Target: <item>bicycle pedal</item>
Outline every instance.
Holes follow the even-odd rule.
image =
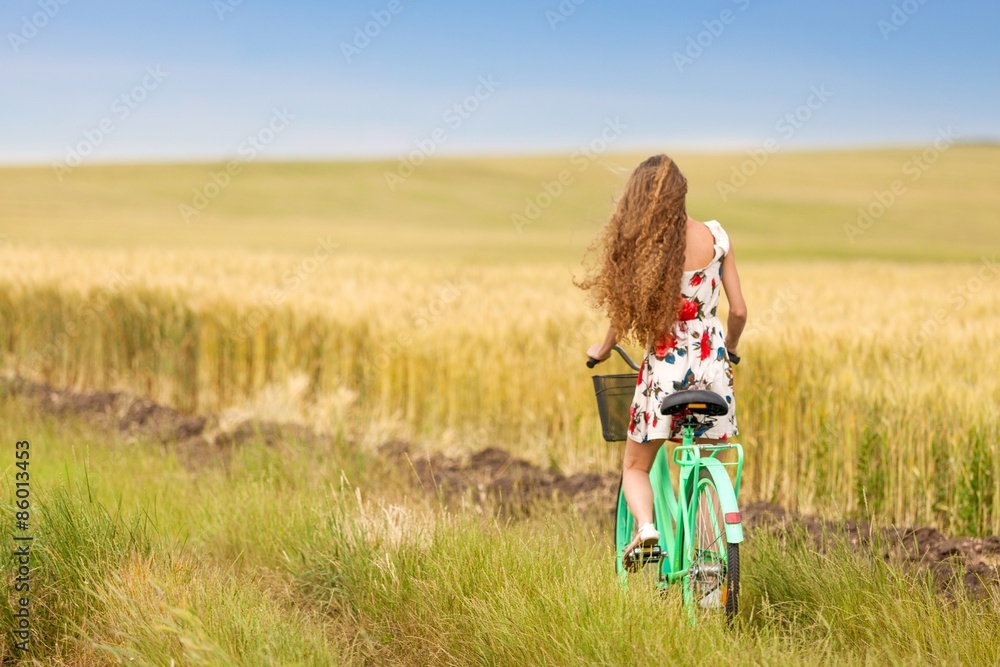
[[[631,553],[632,561],[640,566],[652,562],[659,562],[662,554],[661,549],[658,545],[651,547],[635,547]]]

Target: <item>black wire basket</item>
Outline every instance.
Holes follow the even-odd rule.
[[[604,439],[609,442],[617,442],[626,440],[631,418],[630,410],[638,379],[638,373],[631,374],[601,375],[593,376],[593,380]]]

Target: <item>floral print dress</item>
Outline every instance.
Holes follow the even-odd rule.
[[[727,439],[737,433],[733,373],[725,347],[725,336],[717,312],[721,283],[722,260],[729,250],[729,237],[716,220],[704,222],[714,237],[714,257],[707,267],[694,271],[684,271],[682,278],[682,306],[671,336],[663,335],[646,353],[641,365],[630,413],[629,438],[638,442],[680,437],[680,423],[674,424],[674,418],[660,414],[659,407],[666,396],[679,390],[706,389],[721,394],[729,404],[729,413],[715,418],[710,428],[706,424],[695,430],[696,437]]]

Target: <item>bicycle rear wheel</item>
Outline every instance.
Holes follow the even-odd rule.
[[[714,479],[708,469],[701,468],[696,487],[697,498],[695,506],[693,544],[689,546],[690,566],[685,581],[685,602],[697,608],[724,613],[730,620],[738,613],[740,578],[739,543],[729,543],[726,538],[724,513]]]

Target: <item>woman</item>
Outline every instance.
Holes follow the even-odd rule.
[[[630,340],[646,346],[631,409],[631,419],[624,457],[622,487],[626,501],[639,529],[626,555],[637,545],[652,546],[661,538],[653,523],[653,495],[648,473],[663,440],[680,436],[680,425],[658,411],[664,397],[676,391],[693,388],[712,390],[725,397],[730,406],[728,414],[715,419],[713,426],[695,432],[699,442],[720,442],[736,434],[735,402],[729,354],[735,354],[747,317],[731,242],[718,221],[700,222],[687,216],[685,202],[687,182],[675,163],[665,155],[656,155],[642,162],[631,175],[607,225],[595,243],[602,259],[597,269],[578,286],[590,290],[596,306],[607,310],[611,324],[604,341],[588,348],[588,358],[606,361],[618,340]],[[730,309],[726,336],[716,314],[720,287],[725,290]]]

